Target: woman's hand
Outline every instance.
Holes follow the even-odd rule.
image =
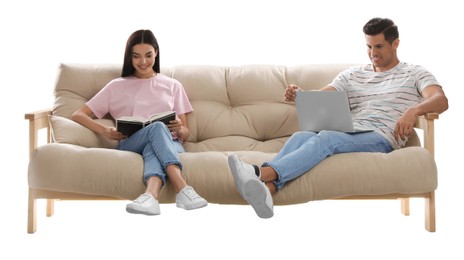
[[[183,124],[181,120],[177,119],[175,120],[171,120],[167,126],[170,131],[170,132],[174,132],[178,134],[176,135],[180,135],[180,132],[183,126]]]
[[[172,132],[175,132],[178,138],[185,140],[189,139],[190,132],[188,126],[188,122],[185,114],[178,114],[175,120],[169,121],[171,122],[167,125],[168,129]]]
[[[105,132],[104,130],[104,135],[107,139],[112,140],[117,140],[119,141],[127,138],[127,136],[124,136],[120,131],[119,133],[115,127],[106,127]]]

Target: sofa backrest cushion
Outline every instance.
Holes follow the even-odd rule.
[[[285,102],[283,96],[286,86],[290,84],[296,84],[305,89],[317,89],[327,85],[342,70],[348,68],[352,64],[314,64],[289,67],[274,65],[218,66],[191,65],[162,68],[162,73],[178,80],[182,83],[188,95],[194,109],[193,113],[188,114],[188,122],[191,135],[184,145],[186,151],[206,151],[213,150],[224,151],[251,150],[267,152],[277,152],[286,140],[293,132],[298,131],[298,124],[294,104]],[[55,101],[52,115],[69,119],[72,114],[111,80],[120,76],[121,70],[121,65],[109,64],[60,64],[55,89]],[[51,123],[56,136],[62,131]],[[101,142],[90,145],[101,146]]]
[[[50,115],[49,120],[51,127],[51,135],[54,142],[59,143],[75,144],[83,147],[92,148],[115,148],[118,142],[114,140],[110,140],[103,136],[97,134],[93,132],[87,128],[70,119],[60,116],[54,115]],[[114,126],[113,120],[109,119],[97,119],[100,123],[109,126]]]

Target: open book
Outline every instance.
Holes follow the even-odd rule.
[[[175,120],[177,114],[173,111],[168,111],[161,113],[152,115],[148,118],[144,118],[135,116],[124,116],[116,119],[116,126],[117,130],[123,134],[128,137],[132,135],[132,134],[155,121],[160,121],[168,125],[170,120]]]

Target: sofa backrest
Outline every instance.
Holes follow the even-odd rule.
[[[176,79],[182,83],[192,104],[194,112],[187,115],[191,135],[184,146],[187,151],[208,151],[213,150],[222,151],[253,150],[267,152],[277,152],[286,140],[293,132],[298,131],[298,122],[294,105],[284,101],[284,91],[287,85],[296,84],[305,89],[317,89],[329,84],[338,73],[353,64],[315,64],[289,67],[274,65],[220,66],[191,65],[162,68],[161,73]],[[72,114],[111,80],[121,75],[121,65],[109,64],[60,64],[55,89],[55,101],[52,114],[70,119]]]

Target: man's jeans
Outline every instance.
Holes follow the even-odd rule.
[[[381,135],[375,132],[367,132],[350,134],[341,132],[329,131],[322,131],[318,133],[301,131],[293,134],[285,144],[281,150],[272,161],[263,163],[263,166],[270,166],[278,173],[278,178],[275,183],[279,191],[285,183],[302,175],[314,167],[324,159],[332,155],[341,153],[358,152],[375,152],[388,153],[393,150],[389,142]]]

